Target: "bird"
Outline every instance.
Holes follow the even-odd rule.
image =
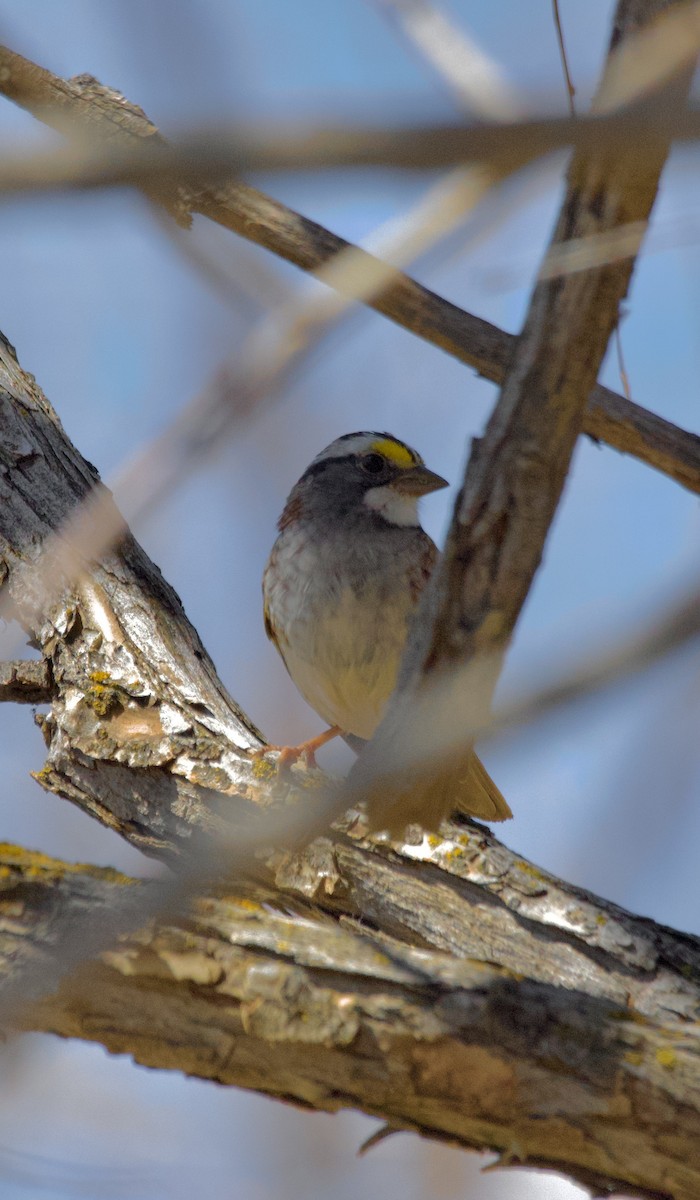
[[[447,480],[427,467],[419,454],[404,442],[387,432],[363,431],[341,435],[316,456],[292,488],[277,525],[278,533],[263,573],[263,608],[265,629],[299,692],[330,728],[296,747],[264,746],[263,750],[279,750],[281,765],[303,759],[308,766],[316,766],[315,753],[327,741],[341,734],[356,751],[374,734],[395,685],[412,618],[438,559],[437,547],[419,523],[418,502],[423,496],[449,486]],[[454,804],[475,815],[498,821],[512,815],[506,801],[476,756],[470,756],[467,801]]]

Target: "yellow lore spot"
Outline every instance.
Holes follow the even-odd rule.
[[[370,447],[371,451],[382,455],[394,464],[404,468],[413,467],[422,461],[419,456],[414,453],[401,443],[390,439],[377,439]]]

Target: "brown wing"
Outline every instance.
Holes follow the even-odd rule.
[[[432,776],[422,780],[414,779],[404,787],[400,786],[394,794],[384,783],[380,791],[370,792],[367,809],[369,829],[387,829],[392,832],[402,832],[407,825],[414,822],[431,831],[437,830],[441,820],[456,810],[489,821],[503,821],[513,816],[505,799],[476,754],[472,752],[465,769],[464,761],[452,768],[448,765],[443,771],[438,768]],[[425,543],[412,571],[410,581],[412,596],[416,605],[432,573],[438,558],[438,551],[429,537],[425,534]]]
[[[277,640],[268,609],[264,603],[263,610],[264,627],[268,639],[278,648]]]
[[[420,553],[416,555],[416,560],[409,573],[409,586],[414,604],[417,605],[421,595],[431,576],[438,558],[438,551],[433,541],[427,534],[423,533],[423,543]]]
[[[273,644],[281,655],[279,643],[272,620],[266,597],[266,579],[271,569],[274,570],[275,552],[276,548],[274,546],[263,573],[262,583],[263,599],[263,616],[265,632],[268,638]]]

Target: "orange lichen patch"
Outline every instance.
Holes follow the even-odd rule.
[[[110,684],[99,681],[92,682],[85,692],[85,703],[100,716],[104,717],[121,708],[124,702],[124,697],[120,689]],[[108,680],[109,676],[103,672],[97,672],[93,675],[103,675]]]
[[[524,860],[517,860],[514,865],[520,870],[538,880],[544,882],[548,882],[546,877],[543,872],[532,864]]]
[[[72,863],[53,858],[40,852],[28,850],[10,843],[0,843],[0,876],[6,877],[11,871],[20,872],[25,878],[34,878],[63,875],[68,873],[88,874],[92,877],[119,884],[131,884],[138,881],[111,868],[104,868],[82,863]]]
[[[192,782],[222,793],[235,794],[237,789],[224,768],[208,763],[202,763],[194,762],[189,769],[188,778]]]
[[[252,912],[258,913],[262,911],[262,906],[259,902],[246,898],[240,897],[232,900],[231,902],[235,903],[237,907]]]
[[[277,765],[261,757],[253,759],[252,764],[252,773],[254,777],[259,780],[269,780],[278,773]]]

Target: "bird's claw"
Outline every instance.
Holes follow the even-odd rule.
[[[259,759],[271,752],[278,753],[277,765],[280,772],[287,771],[298,761],[302,759],[307,769],[317,769],[316,751],[342,731],[337,727],[332,727],[321,734],[296,746],[289,746],[268,744],[253,753],[252,758]]]

